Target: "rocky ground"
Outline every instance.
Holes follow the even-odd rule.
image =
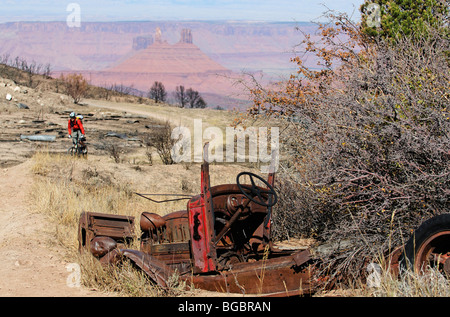
[[[53,153],[65,153],[71,145],[67,129],[68,114],[72,111],[82,113],[85,118],[86,133],[88,141],[89,151],[92,155],[105,155],[106,160],[109,159],[107,145],[114,144],[120,146],[122,152],[127,152],[142,149],[142,135],[159,127],[160,122],[143,115],[73,104],[68,96],[64,95],[16,85],[13,81],[0,78],[0,184],[0,197],[2,201],[0,205],[0,278],[0,296],[12,296],[16,297],[29,296],[55,296],[62,297],[85,296],[102,296],[106,295],[93,290],[69,287],[67,281],[71,273],[69,265],[64,257],[64,249],[51,243],[52,232],[45,215],[36,213],[30,203],[29,195],[32,188],[33,178],[31,157],[36,151],[43,150]],[[55,141],[33,141],[33,136],[51,136]]]
[[[194,110],[185,112],[165,106],[149,108],[143,107],[137,103],[124,103],[100,100],[84,100],[82,105],[75,105],[68,96],[47,90],[41,86],[35,89],[21,86],[8,79],[0,78],[0,184],[0,252],[0,296],[27,297],[49,297],[112,296],[98,291],[81,287],[69,287],[68,280],[72,273],[64,247],[54,243],[55,227],[45,215],[36,211],[30,198],[31,191],[36,189],[33,185],[34,174],[32,157],[38,151],[65,154],[72,143],[68,136],[67,125],[69,112],[74,111],[83,115],[89,153],[86,168],[91,164],[96,167],[100,166],[119,182],[126,178],[133,179],[137,186],[145,191],[151,188],[160,192],[181,192],[182,190],[197,193],[200,187],[200,167],[187,164],[167,166],[157,162],[154,166],[147,161],[145,139],[159,129],[168,121],[175,125],[181,122],[191,122],[193,116],[198,116],[207,127],[208,114]],[[216,165],[211,180],[213,184],[235,179],[236,167]],[[209,124],[224,124],[227,114],[215,111],[215,116]],[[110,150],[111,146],[117,147],[120,151],[121,165],[115,163]],[[35,141],[35,137],[49,138],[49,141]],[[200,296],[211,296],[202,292]],[[154,159],[160,160],[155,152]]]
[[[67,123],[69,113],[75,111],[83,115],[85,123],[90,127],[86,133],[90,153],[101,153],[108,150],[104,148],[111,143],[118,143],[124,151],[143,146],[144,136],[161,127],[161,122],[144,115],[111,110],[80,105],[76,105],[71,102],[70,98],[64,95],[50,92],[45,92],[15,85],[12,81],[0,79],[0,128],[1,132],[0,143],[0,167],[12,166],[24,161],[36,150],[44,148],[51,152],[66,152],[71,145],[68,135]],[[31,139],[36,136],[49,137],[55,138],[54,142],[36,142]]]

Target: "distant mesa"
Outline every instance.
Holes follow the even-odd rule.
[[[229,70],[224,67],[210,58],[195,45],[193,43],[193,37],[190,29],[182,29],[179,42],[172,45],[163,39],[161,30],[157,27],[153,42],[150,37],[139,38],[135,39],[134,43],[140,43],[137,46],[146,48],[141,49],[129,58],[119,64],[105,70],[109,72],[132,73],[153,73],[168,74],[172,73],[183,74],[221,72],[226,72]]]
[[[160,28],[156,28],[154,35],[139,36],[133,39],[134,54],[125,60],[102,71],[94,72],[89,72],[89,77],[92,83],[99,85],[121,84],[126,86],[130,86],[146,92],[155,80],[162,82],[168,90],[175,90],[175,86],[182,85],[194,88],[200,92],[204,91],[209,93],[228,94],[232,85],[226,81],[226,77],[233,72],[213,60],[200,50],[193,42],[192,30],[185,28],[181,30],[179,43],[170,44],[164,39]]]
[[[194,43],[192,30],[188,28],[181,29],[179,41],[171,45],[164,37],[160,28],[156,27],[154,34],[143,34],[132,38],[132,48],[131,55],[124,55],[124,59],[102,70],[90,70],[78,71],[94,85],[105,87],[110,87],[114,85],[123,85],[146,93],[155,81],[162,82],[168,92],[175,91],[176,87],[180,85],[197,90],[202,94],[208,105],[213,106],[218,102],[223,106],[228,107],[228,104],[222,104],[222,100],[234,98],[242,91],[237,91],[236,86],[230,78],[234,77],[233,72],[210,58]],[[65,70],[58,73],[67,73]]]
[[[242,77],[242,72],[253,74],[263,72],[265,81],[276,81],[296,71],[296,66],[289,60],[297,54],[293,50],[302,39],[301,34],[316,34],[317,24],[297,22],[287,23],[249,23],[245,21],[178,21],[136,21],[108,22],[83,22],[80,28],[68,28],[66,21],[56,22],[22,22],[0,23],[0,56],[8,55],[12,58],[16,56],[43,64],[51,64],[53,77],[59,77],[61,73],[81,73],[93,84],[106,87],[123,84],[147,92],[155,80],[162,82],[168,91],[173,90],[174,85],[183,85],[197,90],[204,94],[219,94],[247,100],[246,92],[241,86],[234,84],[231,91],[229,82]],[[128,65],[132,66],[124,76],[112,70]],[[147,65],[148,61],[140,61],[136,68],[137,59],[144,57],[157,60],[151,65]],[[313,54],[304,62],[313,67],[317,62]],[[149,51],[159,48],[159,53],[153,57]],[[158,39],[157,27],[162,31]],[[180,73],[172,73],[173,69],[178,69]],[[195,55],[188,56],[188,51]]]

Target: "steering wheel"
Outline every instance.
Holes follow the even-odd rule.
[[[277,202],[278,197],[274,189],[266,180],[259,176],[253,173],[249,172],[240,172],[237,177],[236,182],[239,189],[245,197],[246,197],[251,201],[261,206],[270,207],[274,206]],[[240,184],[240,178],[243,176],[249,176],[251,185]],[[264,189],[256,185],[254,178],[255,178],[262,182],[262,183],[268,188]],[[267,195],[268,198],[267,203],[263,196],[263,195]]]

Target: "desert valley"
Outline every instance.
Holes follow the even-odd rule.
[[[63,22],[23,22],[5,23],[0,25],[0,55],[13,58],[17,56],[31,62],[51,65],[52,77],[57,77],[62,73],[82,73],[91,84],[104,87],[115,85],[125,85],[146,94],[153,82],[161,81],[169,92],[175,91],[175,86],[183,85],[199,91],[204,97],[210,107],[241,108],[249,104],[245,89],[237,83],[248,74],[256,75],[261,82],[268,83],[285,78],[295,70],[295,65],[289,60],[298,54],[296,46],[303,38],[303,32],[313,34],[316,28],[316,24],[300,22],[283,23],[218,21],[202,22],[160,21],[156,22],[83,22],[80,27],[69,27]],[[305,60],[313,66],[314,59]]]

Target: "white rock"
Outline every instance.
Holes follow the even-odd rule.
[[[12,96],[9,94],[6,95],[6,100],[10,101],[11,99],[12,101]]]

